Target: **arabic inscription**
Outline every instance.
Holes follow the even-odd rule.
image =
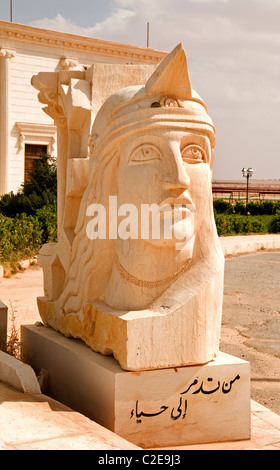
[[[187,389],[180,393],[178,406],[171,407],[173,406],[162,405],[159,410],[152,413],[142,411],[139,405],[139,400],[136,401],[135,407],[131,411],[130,419],[136,416],[136,421],[138,424],[142,423],[142,418],[151,418],[159,416],[163,414],[169,410],[171,420],[176,421],[181,418],[183,420],[186,418],[188,409],[188,396],[201,394],[208,396],[212,395],[220,391],[223,395],[228,395],[232,390],[234,384],[241,379],[239,373],[235,378],[229,381],[225,381],[221,382],[219,379],[215,384],[213,378],[209,377],[206,382],[202,379],[201,383],[197,377]]]

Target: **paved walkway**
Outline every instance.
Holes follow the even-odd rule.
[[[11,327],[11,316],[14,312],[15,320],[15,326],[18,331],[21,324],[33,324],[37,321],[41,321],[41,319],[37,307],[37,296],[44,296],[43,281],[43,272],[41,268],[37,267],[30,267],[30,268],[20,272],[9,278],[0,278],[0,300],[9,308],[9,323]]]
[[[19,392],[0,382],[0,450],[129,450],[133,451],[139,448],[76,412],[50,398],[43,395],[29,395]],[[250,440],[226,443],[221,443],[187,446],[175,448],[166,448],[166,450],[280,450],[280,417],[262,406],[252,401],[251,403],[252,409],[252,435]]]
[[[273,413],[268,409],[251,400],[251,439],[246,441],[229,442],[221,443],[198,445],[193,445],[175,448],[178,450],[280,450],[280,416]]]
[[[40,394],[32,395],[23,394],[0,382],[0,450],[136,450],[137,447],[92,421],[87,418],[50,398]]]
[[[131,444],[83,416],[44,395],[27,395],[17,391],[0,381],[0,450],[17,450],[21,449],[40,450],[70,449],[99,450],[128,450],[137,448]],[[0,279],[0,300],[15,310],[17,326],[23,323],[33,323],[40,320],[37,310],[36,297],[43,295],[43,278],[41,269],[33,267],[8,279]],[[189,446],[182,447],[177,449],[190,450],[196,449],[201,450],[211,449],[216,450],[280,450],[280,416],[272,412],[268,409],[252,401],[252,438],[247,441]],[[280,235],[263,235],[265,236],[241,237],[222,237],[221,241],[224,252],[226,256],[249,253],[259,250],[280,250]]]

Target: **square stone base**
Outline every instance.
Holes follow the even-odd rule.
[[[221,352],[217,359],[205,365],[135,372],[124,371],[113,357],[103,355],[94,352],[81,341],[67,338],[46,326],[22,326],[23,356],[35,370],[48,369],[49,377],[47,394],[142,448],[151,448],[250,439],[250,367],[249,363]]]

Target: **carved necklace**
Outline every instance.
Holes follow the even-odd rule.
[[[157,281],[147,281],[141,280],[128,273],[123,267],[120,263],[116,255],[115,257],[116,261],[116,265],[120,275],[126,282],[130,283],[139,287],[154,288],[160,287],[168,283],[169,283],[177,278],[182,274],[186,272],[188,267],[189,267],[191,260],[188,260],[177,272],[172,275],[171,275],[165,279]]]

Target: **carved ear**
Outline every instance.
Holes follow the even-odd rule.
[[[192,93],[190,80],[187,63],[186,55],[182,44],[179,44],[160,64],[148,80],[146,86],[147,93],[152,94],[156,94],[160,93],[169,96],[175,96],[181,99],[189,99],[192,97]]]

